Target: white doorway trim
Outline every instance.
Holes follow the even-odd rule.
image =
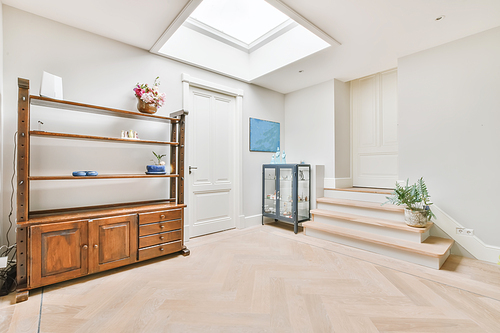
[[[233,146],[233,150],[235,158],[234,181],[234,185],[235,197],[233,211],[235,215],[235,220],[236,228],[240,229],[244,228],[243,202],[242,179],[242,162],[243,158],[242,143],[242,123],[243,101],[243,90],[229,87],[190,76],[189,74],[183,73],[181,77],[182,81],[183,99],[183,110],[190,112],[190,87],[195,87],[235,97],[236,99],[236,113],[234,120],[235,142]],[[186,224],[190,220],[189,211],[189,195],[185,196],[187,207],[185,214],[185,230],[184,235],[185,241],[189,241],[190,235],[189,224]],[[189,165],[188,154],[185,154],[185,171]],[[185,149],[190,149],[188,141]],[[189,122],[189,114],[185,119]]]

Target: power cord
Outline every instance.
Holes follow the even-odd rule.
[[[0,257],[5,257],[9,258],[6,267],[0,270],[0,280],[2,283],[0,290],[0,296],[6,295],[12,291],[17,287],[16,275],[16,256],[17,248],[16,243],[10,244],[9,234],[12,229],[14,224],[12,218],[14,207],[13,201],[14,199],[14,182],[16,171],[17,134],[17,133],[17,130],[14,135],[14,146],[13,169],[13,173],[11,179],[11,186],[10,209],[9,216],[8,214],[9,227],[6,233],[7,246],[0,246]],[[3,247],[7,248],[1,253]]]

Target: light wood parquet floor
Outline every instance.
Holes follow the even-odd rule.
[[[308,237],[302,234],[294,235],[287,225],[278,223],[242,230],[232,230],[193,239],[187,244],[191,251],[190,257],[175,255],[58,284],[31,292],[29,301],[13,305],[13,295],[0,299],[0,332],[269,332],[500,332],[500,266],[452,256],[439,271]]]

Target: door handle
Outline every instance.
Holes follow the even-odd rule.
[[[189,166],[189,174],[193,173],[192,172],[192,170],[197,170],[197,166]]]

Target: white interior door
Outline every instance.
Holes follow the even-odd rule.
[[[353,185],[366,187],[393,188],[398,178],[398,151],[397,128],[397,70],[392,70],[352,81],[351,88],[353,119]]]
[[[234,180],[235,170],[234,145],[236,144],[234,123],[236,98],[234,97],[190,86],[189,91],[190,104],[187,139],[188,155],[188,213],[190,237],[198,236],[228,229],[235,227],[234,204]]]

